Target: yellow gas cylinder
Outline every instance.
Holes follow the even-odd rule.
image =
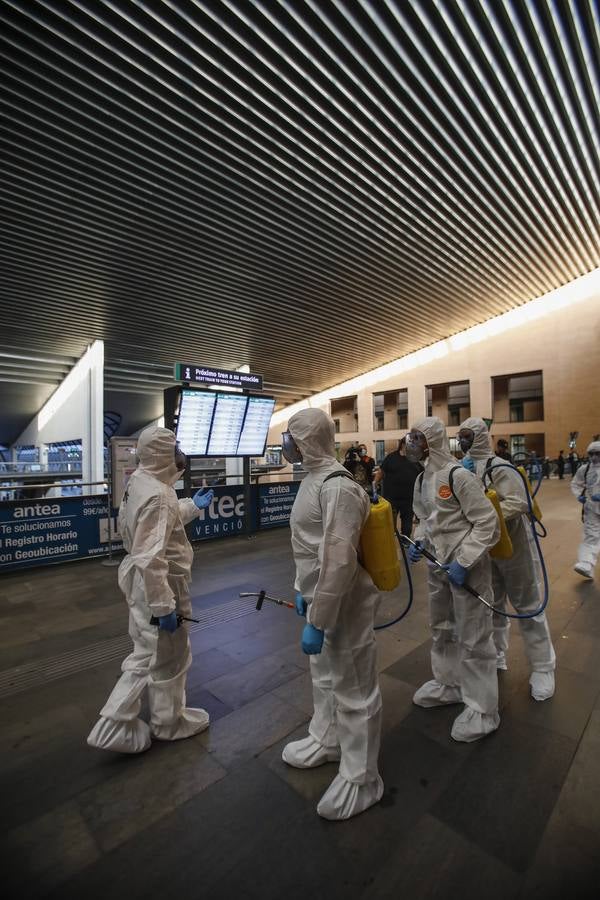
[[[486,495],[494,507],[497,513],[501,532],[499,541],[490,551],[490,557],[497,559],[507,559],[512,557],[513,553],[513,547],[511,539],[507,529],[497,492],[493,489],[487,489]]]
[[[393,514],[391,504],[382,497],[378,497],[377,502],[371,502],[370,515],[361,532],[360,545],[360,556],[362,564],[371,577],[376,587],[382,591],[392,591],[400,584],[401,571],[395,534]]]
[[[523,466],[519,466],[518,470],[523,476],[527,486],[531,499],[533,512],[535,517],[538,521],[542,521],[542,515],[541,510],[533,494],[533,490],[525,469]]]

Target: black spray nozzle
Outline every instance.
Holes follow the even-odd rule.
[[[269,601],[279,606],[284,606],[288,608],[295,609],[295,604],[288,601],[272,597],[266,594],[266,592],[263,588],[260,592],[242,592],[238,595],[241,597],[257,597],[256,610],[260,611],[265,600]]]
[[[183,622],[190,622],[200,624],[200,620],[184,616],[180,614],[177,614],[177,624],[178,628]],[[160,623],[159,617],[152,616],[150,621],[150,625],[158,627]]]

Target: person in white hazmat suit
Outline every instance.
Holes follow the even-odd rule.
[[[481,481],[461,466],[451,454],[444,424],[438,417],[427,417],[416,423],[406,438],[406,453],[409,458],[425,465],[424,473],[415,482],[413,506],[419,521],[415,536],[418,546],[410,548],[409,557],[413,563],[421,558],[421,546],[430,551],[444,566],[445,571],[429,565],[430,622],[433,641],[431,653],[433,680],[426,682],[414,695],[413,702],[423,708],[464,702],[466,708],[454,721],[450,736],[456,741],[473,742],[494,731],[499,725],[496,655],[493,639],[492,611],[460,587],[468,580],[469,585],[491,603],[492,595],[489,550],[498,542],[500,531],[497,514],[485,494]]]
[[[368,574],[359,563],[357,553],[361,531],[369,515],[370,504],[366,491],[350,478],[335,457],[333,420],[320,409],[305,409],[292,416],[283,439],[284,454],[290,462],[301,461],[308,473],[302,482],[291,513],[291,540],[296,569],[296,604],[299,614],[306,614],[307,621],[302,638],[302,650],[310,655],[314,708],[307,738],[287,744],[281,756],[287,764],[300,768],[312,768],[331,761],[340,761],[339,772],[317,806],[318,815],[330,820],[347,819],[360,813],[379,801],[383,793],[383,782],[378,771],[381,722],[381,698],[377,674],[374,617],[379,594]]]
[[[525,485],[517,470],[506,467],[506,461],[494,455],[487,426],[481,418],[470,417],[460,425],[459,442],[464,454],[463,465],[483,479],[484,471],[491,465],[491,470],[484,486],[492,488],[497,492],[500,505],[513,548],[513,555],[508,559],[491,558],[494,607],[507,609],[507,598],[518,613],[528,613],[538,608],[542,602],[543,586],[540,582],[541,571],[535,556],[535,548],[530,537],[529,510]],[[532,697],[539,702],[553,697],[555,687],[554,673],[556,660],[545,612],[537,617],[518,620],[531,672],[530,683]],[[494,639],[497,655],[497,669],[507,669],[506,652],[508,648],[510,619],[494,613]]]
[[[583,505],[583,539],[578,550],[578,559],[573,569],[579,574],[586,578],[592,579],[594,575],[594,570],[600,550],[600,441],[594,440],[587,447],[588,462],[579,466],[570,484],[572,492]]]
[[[87,739],[89,746],[125,753],[141,753],[150,747],[152,737],[161,740],[178,740],[197,734],[209,726],[207,711],[185,707],[185,682],[192,658],[186,626],[178,625],[177,614],[191,616],[189,589],[193,551],[183,527],[212,502],[213,492],[202,488],[194,497],[178,500],[173,486],[185,469],[185,457],[177,447],[174,433],[166,428],[148,427],[140,435],[137,448],[138,466],[129,481],[119,512],[119,529],[127,554],[119,567],[118,580],[129,607],[129,634],[133,643],[133,651],[123,662],[121,676],[100,713],[100,717]],[[145,689],[149,692],[150,726],[140,718],[141,697]],[[150,624],[151,617],[158,618],[158,627]]]

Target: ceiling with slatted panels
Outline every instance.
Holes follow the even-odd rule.
[[[600,265],[599,167],[600,21],[598,0],[152,0],[0,0],[1,197],[0,206],[0,441],[12,441],[90,341],[101,337],[106,343],[107,406],[125,414],[123,425],[160,413],[161,389],[172,382],[172,365],[177,359],[235,368],[245,363],[262,375],[281,406],[469,327],[562,285]]]

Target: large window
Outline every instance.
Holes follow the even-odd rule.
[[[346,433],[358,431],[357,396],[351,396],[353,397],[339,398],[331,401],[330,413],[335,423],[336,433]]]
[[[375,431],[394,430],[408,430],[408,393],[407,389],[373,393],[373,409],[374,421],[373,426]]]
[[[470,386],[468,381],[451,383],[426,386],[428,416],[437,416],[448,426],[459,426],[463,420],[470,416]]]
[[[542,371],[523,373],[504,376],[496,376],[492,378],[493,390],[493,414],[494,422],[516,422],[543,421],[544,417],[543,398],[543,382]]]
[[[380,464],[387,455],[397,450],[399,443],[398,439],[392,438],[394,439],[381,440],[375,441],[375,457],[377,464]]]
[[[526,461],[532,453],[543,459],[545,456],[545,435],[541,433],[526,434],[515,434],[508,436],[494,436],[493,442],[495,443],[498,438],[503,437],[509,441],[509,449],[515,463],[520,464]]]

